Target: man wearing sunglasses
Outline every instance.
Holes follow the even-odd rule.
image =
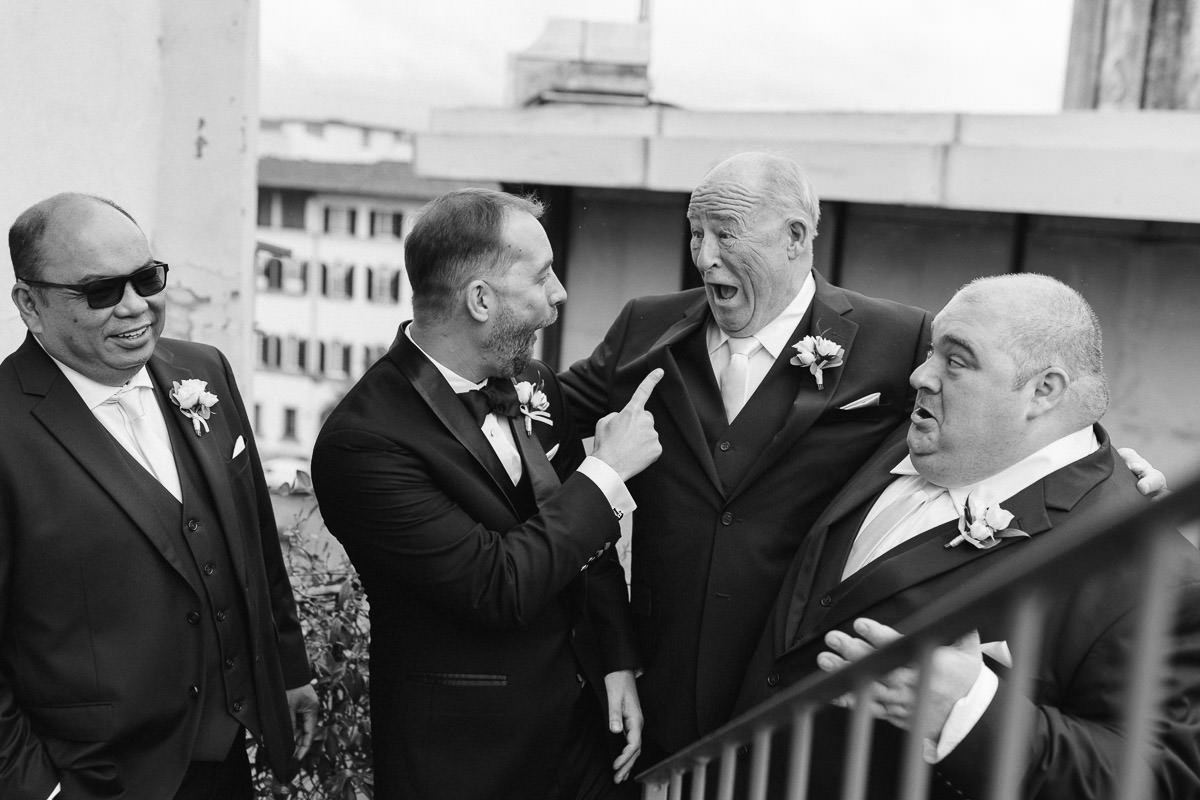
[[[214,347],[160,338],[165,319],[167,264],[153,259],[145,235],[130,215],[108,200],[63,193],[36,204],[19,217],[8,233],[15,280],[11,296],[30,332],[21,346],[0,364],[0,727],[0,798],[33,800],[113,797],[199,799],[252,797],[245,734],[250,732],[279,776],[287,774],[293,753],[292,716],[299,712],[304,722],[298,752],[307,748],[315,723],[316,699],[263,475],[247,417],[227,361]]]

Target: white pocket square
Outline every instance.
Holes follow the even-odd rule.
[[[546,456],[548,460],[552,460],[559,448],[559,444],[556,444],[546,451]]]
[[[236,457],[246,449],[245,443],[243,438],[240,434],[236,440],[232,452],[231,459]]]
[[[870,407],[879,405],[881,397],[881,392],[875,392],[839,407],[839,410],[847,411],[866,407]]]

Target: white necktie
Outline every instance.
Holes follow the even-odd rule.
[[[749,365],[749,359],[761,346],[757,339],[753,337],[730,338],[726,341],[730,354],[729,363],[721,374],[720,387],[721,396],[726,412],[728,422],[732,423],[746,402]]]
[[[153,390],[144,386],[123,386],[105,402],[116,406],[120,412],[132,448],[125,447],[176,499],[182,500],[182,494],[169,443],[162,440],[147,423],[143,401],[148,400],[153,403],[153,398],[145,398],[145,392]]]
[[[881,510],[859,533],[853,544],[844,569],[842,578],[844,580],[891,548],[882,546],[890,533],[928,504],[935,500],[948,490],[927,482],[918,489],[901,496]]]

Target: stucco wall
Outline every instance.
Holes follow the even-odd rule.
[[[167,334],[217,344],[230,357],[246,392],[250,389],[249,350],[251,339],[255,134],[257,122],[258,0],[210,0],[204,3],[182,3],[171,0],[43,0],[6,4],[0,36],[0,105],[5,111],[0,130],[0,221],[6,229],[21,211],[38,200],[60,191],[83,191],[109,197],[131,211],[147,233],[155,256],[171,264]],[[25,330],[10,302],[0,304],[0,351],[8,353],[20,342]],[[7,247],[0,262],[4,288],[12,286]]]

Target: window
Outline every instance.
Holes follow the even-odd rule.
[[[317,371],[324,376],[336,379],[348,378],[351,373],[353,349],[351,345],[333,341],[328,344],[320,341],[317,346]]]
[[[351,236],[355,234],[357,211],[353,208],[334,206],[326,206],[324,213],[324,232],[330,234]]]
[[[297,438],[297,409],[292,407],[284,407],[284,421],[282,438],[293,440]]]
[[[372,268],[368,267],[366,271],[366,293],[367,299],[377,303],[392,304],[400,303],[400,269],[385,267]]]
[[[290,371],[306,373],[308,364],[308,350],[309,346],[307,340],[298,338],[293,336],[289,336],[286,349],[286,368]]]
[[[281,201],[281,224],[283,228],[305,230],[305,219],[306,193],[292,190],[281,190],[279,193]]]
[[[304,295],[307,291],[308,262],[260,254],[260,270],[257,286],[260,291],[283,292],[294,295]]]
[[[388,291],[388,295],[392,303],[399,304],[401,297],[401,270],[397,269],[392,274],[389,280]]]
[[[321,289],[324,296],[336,299],[352,299],[354,295],[354,266],[335,263],[331,265],[322,264],[322,278]]]
[[[280,291],[283,287],[283,264],[282,260],[276,257],[270,257],[266,261],[263,267],[263,274],[266,278],[265,283],[261,288],[268,290]]]
[[[258,332],[257,334],[259,342],[258,350],[259,358],[259,366],[265,368],[279,368],[281,363],[281,342],[279,336],[268,335]]]
[[[370,215],[370,226],[369,235],[374,238],[402,238],[403,214],[399,212],[383,211],[372,211]]]
[[[272,209],[272,203],[275,193],[269,190],[259,188],[257,195],[257,225],[260,227],[270,227],[272,223],[271,213]]]

